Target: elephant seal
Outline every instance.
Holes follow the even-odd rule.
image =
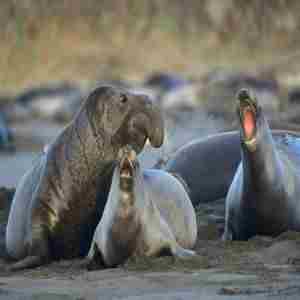
[[[282,147],[276,146],[261,107],[254,96],[247,90],[243,89],[237,94],[238,102],[237,110],[240,123],[240,140],[242,160],[236,172],[232,183],[227,194],[226,201],[225,231],[223,237],[226,240],[246,240],[257,234],[276,236],[285,231],[289,230],[300,231],[300,201],[299,197],[300,189],[300,138],[296,139],[287,136]]]
[[[178,75],[166,73],[156,72],[149,76],[149,78],[146,78],[145,83],[144,81],[144,86],[150,87],[152,88],[161,90],[161,92],[165,93],[178,88],[184,86],[190,82],[186,79]]]
[[[90,244],[92,237],[87,235],[85,228],[91,228],[89,232],[93,232],[99,221],[99,215],[96,210],[97,202],[97,194],[101,194],[105,188],[103,179],[116,160],[119,149],[130,143],[139,154],[148,138],[154,147],[158,147],[163,143],[164,133],[164,128],[162,116],[159,110],[146,95],[133,94],[124,89],[107,86],[102,86],[97,88],[89,95],[72,121],[62,132],[25,174],[18,184],[10,212],[6,233],[6,246],[9,255],[18,261],[9,268],[13,270],[37,266],[59,258],[72,258],[87,254],[81,252],[81,243]],[[103,195],[102,200],[107,200]]]
[[[16,148],[15,147],[14,135],[12,133],[11,129],[10,129],[6,119],[6,117],[2,111],[0,111],[0,151],[11,152],[15,152]]]
[[[197,233],[197,228],[195,212],[187,193],[184,187],[178,179],[165,171],[150,169],[142,170],[136,157],[135,151],[130,147],[126,147],[120,150],[120,158],[115,168],[111,187],[102,218],[96,229],[88,256],[88,270],[103,267],[113,267],[122,263],[132,255],[141,256],[156,256],[162,254],[169,254],[183,258],[195,255],[193,251],[188,249],[193,247],[196,241]]]
[[[202,203],[214,201],[218,199],[225,198],[241,160],[240,139],[238,130],[229,132],[224,132],[193,140],[180,148],[174,153],[162,168],[170,173],[177,174],[187,184],[190,198],[194,206]],[[271,130],[275,145],[281,148],[294,148],[295,151],[294,143],[288,143],[286,146],[285,137],[288,136],[290,141],[295,140],[300,137],[300,132],[287,129],[280,129],[279,125],[276,130]]]
[[[29,111],[32,116],[41,118],[59,121],[67,121],[71,120],[81,104],[84,92],[75,84],[67,82],[63,82],[59,83],[53,83],[49,85],[36,86],[25,90],[16,96],[15,103],[21,106]]]

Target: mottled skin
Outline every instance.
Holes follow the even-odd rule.
[[[242,156],[242,160],[235,175],[226,199],[226,218],[225,231],[223,237],[226,240],[246,240],[257,234],[276,236],[285,231],[290,230],[300,231],[300,225],[300,140],[292,136],[286,136],[281,147],[275,144],[267,122],[261,109],[254,96],[250,94],[248,90],[241,90],[238,95],[238,114],[240,122],[240,144]]]
[[[153,146],[158,147],[163,143],[164,131],[162,116],[146,95],[136,95],[115,87],[103,86],[96,89],[89,95],[74,119],[62,132],[27,172],[18,184],[9,217],[6,234],[6,246],[10,256],[19,261],[12,265],[10,269],[19,269],[37,266],[58,258],[70,258],[85,255],[81,243],[90,244],[91,233],[98,223],[101,212],[97,211],[97,197],[102,201],[106,200],[105,196],[100,197],[106,181],[105,177],[112,167],[120,148],[130,143],[138,153],[140,152],[148,138]],[[100,203],[100,207],[105,205]]]
[[[94,269],[103,267],[113,267],[125,262],[131,256],[157,256],[161,254],[170,254],[182,258],[193,256],[194,252],[190,249],[195,245],[197,234],[197,228],[195,212],[185,189],[178,179],[165,171],[157,170],[141,170],[135,152],[129,147],[120,150],[120,160],[115,168],[111,188],[101,221],[97,227],[88,256],[88,269]]]

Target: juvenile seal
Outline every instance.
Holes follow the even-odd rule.
[[[92,236],[88,237],[85,227],[91,228],[90,233],[96,228],[99,218],[96,208],[97,191],[100,195],[105,188],[103,180],[116,159],[120,148],[130,143],[139,154],[148,137],[153,147],[158,147],[163,143],[164,131],[163,121],[160,111],[152,103],[147,96],[133,94],[123,89],[105,86],[96,89],[90,94],[73,120],[54,141],[21,179],[17,187],[10,213],[6,233],[6,247],[10,256],[19,261],[12,265],[10,269],[19,269],[37,266],[56,258],[71,258],[86,254],[81,252],[81,242],[90,244]],[[107,200],[103,195],[102,200]]]
[[[300,189],[300,139],[286,136],[281,146],[275,144],[267,122],[265,118],[262,110],[255,97],[249,93],[250,92],[244,89],[238,93],[238,105],[237,110],[240,123],[240,140],[242,159],[228,192],[226,199],[226,218],[225,231],[223,237],[226,240],[246,240],[253,236],[258,234],[274,236],[288,230],[300,231],[300,201],[299,197]]]
[[[195,254],[191,249],[195,243],[197,235],[197,228],[195,212],[187,193],[180,181],[169,173],[159,170],[142,170],[134,152],[129,146],[120,150],[120,158],[115,168],[111,187],[102,218],[95,232],[88,256],[88,268],[93,269],[100,266],[111,267],[119,265],[132,255],[143,256],[156,256],[162,254],[169,254],[179,257],[188,257]]]

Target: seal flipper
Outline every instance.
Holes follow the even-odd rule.
[[[171,252],[173,256],[182,259],[188,259],[193,257],[197,255],[193,250],[186,249],[182,247],[177,244],[175,246],[171,247]]]
[[[226,228],[222,236],[222,240],[225,241],[232,241],[233,239],[233,233],[230,229]]]
[[[9,271],[15,271],[24,269],[37,267],[43,264],[44,264],[45,260],[40,256],[28,256],[24,258],[24,259],[13,264],[8,266],[7,269]]]
[[[233,231],[232,225],[229,221],[230,218],[232,218],[233,214],[229,214],[229,216],[226,216],[226,222],[225,226],[224,231],[221,238],[223,242],[224,241],[234,241],[232,240],[236,239],[236,235],[234,233],[234,229]]]
[[[93,241],[93,246],[92,244],[91,249],[88,255],[85,259],[85,265],[88,271],[96,270],[101,269],[106,267],[103,257],[101,252],[97,246]]]
[[[32,229],[32,234],[34,237],[30,243],[29,241],[29,251],[27,256],[23,259],[13,264],[8,266],[8,270],[14,271],[19,270],[30,268],[33,268],[50,262],[50,256],[48,238],[46,238],[45,229],[44,230],[39,226],[38,226],[34,228],[36,230]]]

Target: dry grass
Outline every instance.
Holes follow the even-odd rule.
[[[280,57],[293,52],[297,45],[295,41],[297,30],[292,34],[280,28],[269,34],[270,28],[262,26],[267,20],[259,27],[254,17],[260,13],[256,2],[244,17],[245,8],[242,4],[235,9],[234,18],[229,16],[225,21],[224,28],[213,21],[208,22],[209,16],[205,15],[201,6],[193,11],[196,1],[190,1],[191,6],[182,10],[178,0],[169,11],[170,3],[166,0],[159,2],[152,0],[157,4],[152,16],[145,5],[137,6],[128,4],[121,6],[115,1],[107,2],[103,12],[97,16],[82,16],[74,9],[68,16],[69,1],[63,1],[65,6],[62,15],[42,15],[43,9],[39,11],[40,15],[27,13],[26,9],[15,4],[15,13],[9,20],[6,30],[0,33],[2,40],[0,46],[0,82],[2,90],[14,93],[16,89],[49,81],[72,80],[83,82],[110,78],[140,80],[146,74],[158,70],[178,72],[191,76],[199,76],[215,66],[229,66],[235,68],[248,68],[252,70],[270,65]],[[274,16],[278,16],[278,11],[282,11],[283,19],[290,12],[274,6]],[[264,9],[267,17],[271,15],[269,10]],[[29,1],[34,8],[35,1]],[[243,16],[247,23],[241,23]],[[252,21],[253,29],[248,30]]]

